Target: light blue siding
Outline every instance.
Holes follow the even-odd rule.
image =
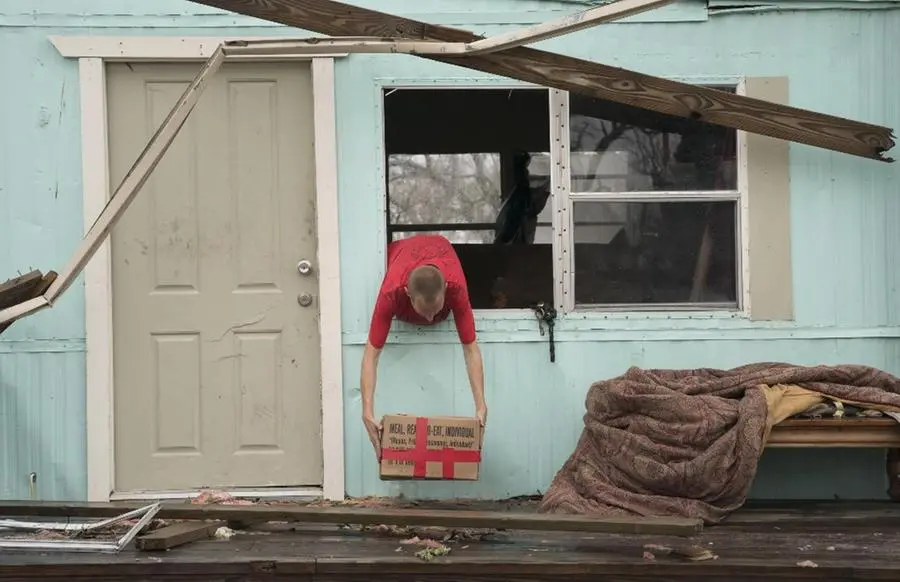
[[[37,474],[33,498],[54,500],[83,499],[86,492],[84,370],[84,341],[51,341],[18,342],[7,340],[0,344],[0,460],[0,498],[30,499],[32,495],[29,478],[31,473]]]
[[[508,313],[479,317],[478,326],[484,346],[490,419],[482,478],[477,484],[389,484],[378,480],[370,448],[359,423],[359,357],[384,260],[383,186],[379,86],[394,83],[443,84],[510,83],[467,70],[406,56],[356,56],[338,61],[336,72],[338,127],[346,426],[347,492],[352,495],[395,493],[426,497],[452,495],[498,497],[543,491],[571,450],[581,429],[585,393],[592,381],[618,374],[631,365],[650,367],[727,367],[760,360],[788,360],[800,363],[866,363],[900,374],[900,316],[897,287],[900,270],[900,167],[798,145],[791,146],[791,218],[796,322],[788,324],[755,323],[712,316],[579,316],[559,321],[557,363],[551,364],[533,317]],[[0,279],[31,268],[60,270],[77,245],[82,228],[79,103],[76,64],[61,58],[46,38],[50,35],[306,35],[280,27],[179,0],[6,0],[0,4],[0,121]],[[693,78],[750,75],[789,76],[791,105],[900,128],[900,77],[896,72],[896,55],[900,53],[900,10],[836,10],[840,6],[890,7],[888,2],[803,3],[821,9],[707,15],[706,2],[683,0],[665,11],[541,44],[543,48],[662,76]],[[53,309],[17,323],[0,337],[0,497],[28,498],[28,473],[38,472],[37,494],[42,499],[82,499],[86,493],[85,461],[84,294],[79,283]],[[450,325],[422,332],[399,324],[381,361],[376,411],[427,414],[471,414],[471,400],[460,350]],[[764,455],[752,494],[757,497],[884,497],[882,451],[770,451]],[[482,0],[465,3],[465,11],[444,0],[415,2],[364,0],[359,4],[488,33],[549,18],[577,8],[578,2],[532,0]]]
[[[80,169],[80,134],[77,68],[64,62],[52,46],[32,30],[0,28],[0,72],[3,78],[0,93],[0,281],[32,269],[60,270],[80,238],[82,207]],[[30,498],[29,473],[37,472],[37,497],[44,499],[83,498],[86,490],[84,368],[84,287],[76,285],[53,309],[15,323],[0,336],[0,496],[7,498]]]

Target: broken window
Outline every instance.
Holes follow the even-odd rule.
[[[737,136],[734,130],[562,92],[553,92],[553,107],[569,111],[568,118],[551,110],[551,91],[540,89],[386,89],[384,93],[384,118],[388,242],[421,233],[440,233],[453,243],[466,275],[474,309],[528,308],[539,302],[574,307],[692,308],[736,308],[740,294],[740,200]],[[568,136],[568,146],[549,136]]]
[[[466,276],[474,309],[527,308],[535,302],[553,302],[552,241],[548,213],[533,216],[549,205],[549,93],[541,89],[385,89],[384,98],[388,241],[423,233],[442,234],[453,243]]]

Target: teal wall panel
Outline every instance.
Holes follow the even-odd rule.
[[[340,174],[343,273],[354,281],[343,289],[344,351],[348,492],[352,494],[401,494],[411,497],[477,496],[492,497],[534,493],[545,489],[570,452],[581,429],[585,395],[592,382],[624,372],[627,367],[728,367],[761,360],[783,360],[799,363],[866,363],[899,373],[897,294],[898,231],[891,226],[900,219],[900,167],[799,145],[791,144],[791,215],[795,322],[755,322],[709,314],[593,314],[563,317],[557,326],[557,364],[548,363],[546,346],[531,315],[484,313],[477,319],[485,357],[489,421],[484,472],[479,483],[389,483],[379,481],[372,451],[360,424],[359,363],[370,312],[384,266],[383,178],[379,89],[386,85],[482,85],[510,83],[457,67],[437,65],[413,57],[357,56],[338,64],[339,135],[354,135],[340,142],[341,165],[354,168]],[[542,48],[686,81],[739,76],[788,76],[791,105],[894,127],[900,126],[899,79],[893,72],[892,57],[900,48],[900,10],[881,12],[809,11],[715,16],[704,22],[620,25],[541,43]],[[397,323],[381,360],[375,413],[471,414],[473,409],[461,353],[451,322],[428,330]],[[885,492],[883,450],[773,450],[765,453],[751,495],[758,498],[884,498]]]
[[[0,281],[34,269],[59,271],[81,237],[82,226],[79,102],[76,66],[64,62],[50,44],[28,29],[0,29],[0,219]],[[75,285],[53,308],[17,322],[0,336],[0,498],[28,498],[31,494],[27,475],[37,472],[36,497],[43,499],[79,499],[85,496],[84,302],[83,285]]]
[[[887,165],[799,145],[791,145],[792,244],[796,322],[756,323],[711,314],[593,315],[564,318],[558,326],[558,362],[551,365],[533,318],[524,313],[483,314],[477,319],[485,355],[490,421],[483,478],[476,484],[388,484],[380,482],[359,419],[359,358],[374,297],[383,269],[383,179],[379,90],[382,84],[510,84],[505,80],[408,56],[354,56],[336,63],[346,423],[347,491],[351,496],[384,493],[431,497],[452,495],[498,497],[542,491],[570,452],[580,431],[585,395],[591,382],[620,373],[631,365],[651,367],[725,367],[761,360],[869,363],[900,374],[898,286],[900,271],[900,164]],[[0,4],[0,123],[0,278],[31,268],[60,269],[75,249],[82,229],[77,67],[59,56],[46,38],[50,35],[303,35],[307,34],[179,0],[6,0]],[[540,44],[544,48],[663,76],[692,80],[747,75],[788,75],[792,105],[895,127],[900,126],[900,83],[893,55],[900,54],[900,12],[884,2],[763,3],[788,7],[785,12],[707,12],[704,0],[682,0],[667,10]],[[5,446],[0,451],[0,497],[28,497],[27,474],[38,472],[38,497],[79,499],[85,496],[83,288],[79,281],[53,309],[19,322],[0,337],[0,418]],[[398,324],[382,359],[376,411],[469,415],[472,405],[460,351],[450,324],[426,331]],[[766,452],[752,494],[757,497],[884,497],[882,451],[781,451]],[[477,0],[454,5],[445,1],[359,0],[358,4],[488,34],[570,12],[580,4],[566,0]],[[837,10],[862,4],[879,10]]]
[[[407,497],[503,497],[544,492],[553,476],[572,451],[583,427],[584,399],[592,382],[620,374],[632,365],[660,368],[731,367],[753,362],[789,359],[800,364],[856,362],[900,373],[900,342],[880,339],[731,341],[567,342],[558,346],[556,363],[549,363],[546,343],[490,343],[483,346],[489,419],[485,436],[483,472],[478,483],[380,481],[373,449],[362,429],[360,390],[348,390],[345,400],[346,411],[347,489],[353,495],[403,495]],[[884,498],[886,489],[883,451],[839,449],[782,450],[766,450],[751,495],[756,498]],[[472,414],[473,407],[460,347],[451,345],[409,345],[391,346],[383,353],[382,373],[376,393],[378,411],[418,414]],[[356,378],[362,349],[354,346],[344,349],[344,372],[346,378]]]
[[[85,498],[86,493],[85,436],[85,404],[83,391],[84,363],[84,341],[47,341],[20,343],[8,341],[0,344],[0,460],[0,499],[68,500]],[[31,488],[29,477],[32,472],[36,475],[35,488]]]

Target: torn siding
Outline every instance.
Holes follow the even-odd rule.
[[[740,13],[747,12],[754,13],[776,11],[802,11],[825,10],[861,10],[865,11],[894,10],[900,9],[900,0],[783,0],[772,2],[761,2],[750,0],[708,0],[708,11],[711,16],[730,13]]]

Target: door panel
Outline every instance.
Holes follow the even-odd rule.
[[[214,76],[184,127],[142,190],[112,232],[115,452],[117,491],[190,489],[205,487],[313,486],[322,482],[320,359],[317,268],[303,276],[297,271],[298,260],[316,258],[315,192],[312,87],[310,64],[227,64]],[[198,64],[110,64],[107,69],[111,179],[116,186],[199,68]],[[313,299],[305,308],[298,299],[302,294]]]

